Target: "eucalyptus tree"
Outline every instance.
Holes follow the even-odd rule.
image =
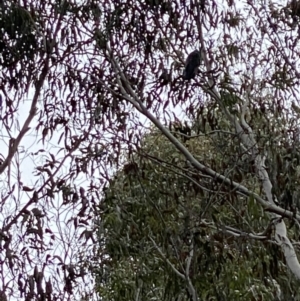
[[[179,253],[170,255],[169,247],[177,246],[167,228],[163,240],[155,236],[150,223],[138,223],[140,216],[151,218],[146,210],[137,211],[136,197],[149,202],[161,213],[161,219],[167,224],[168,218],[162,214],[166,208],[156,208],[155,201],[163,198],[170,188],[176,192],[175,178],[165,175],[165,180],[172,181],[161,190],[156,190],[157,196],[148,196],[146,188],[151,184],[132,184],[129,176],[123,171],[119,184],[111,183],[111,193],[104,198],[103,219],[109,219],[104,230],[103,242],[109,245],[108,253],[113,259],[108,265],[114,265],[114,252],[122,254],[126,261],[120,268],[125,274],[127,270],[135,271],[125,281],[123,273],[115,283],[115,273],[107,283],[111,285],[117,283],[121,286],[111,286],[109,292],[121,294],[107,297],[118,299],[124,290],[128,293],[124,299],[164,298],[171,284],[161,281],[161,286],[155,282],[167,276],[162,273],[151,275],[153,283],[144,290],[143,269],[147,264],[141,263],[141,254],[130,244],[134,242],[146,246],[145,239],[153,244],[146,252],[148,261],[154,249],[153,262],[159,257],[173,273],[175,278],[184,282],[187,293],[184,298],[181,291],[168,295],[170,300],[185,298],[196,300],[214,298],[218,300],[249,298],[248,293],[252,293],[252,298],[286,298],[299,299],[296,287],[292,288],[290,277],[300,278],[299,264],[296,251],[299,216],[297,212],[299,191],[298,187],[299,165],[298,147],[299,139],[297,94],[298,82],[298,12],[296,2],[285,5],[276,2],[266,7],[263,2],[249,3],[192,1],[186,4],[179,2],[153,2],[134,4],[131,9],[122,10],[122,4],[117,5],[113,13],[120,30],[107,31],[105,27],[98,30],[99,46],[106,57],[110,74],[115,74],[117,91],[107,88],[112,94],[130,104],[143,115],[173,144],[175,152],[184,156],[190,169],[182,171],[191,182],[213,195],[222,192],[226,195],[224,202],[229,201],[228,189],[238,201],[230,204],[233,213],[238,221],[232,227],[232,220],[221,220],[211,213],[208,223],[229,236],[267,242],[268,247],[261,243],[265,256],[275,261],[269,264],[271,278],[253,273],[253,285],[249,283],[248,290],[236,290],[237,296],[230,295],[230,290],[223,290],[224,296],[218,295],[223,285],[217,287],[215,294],[202,295],[203,291],[197,279],[191,277],[192,263],[201,269],[201,262],[197,261],[195,240],[188,239],[186,256],[183,261]],[[204,65],[193,81],[183,82],[180,78],[186,54],[195,48],[200,49]],[[187,147],[184,142],[178,139],[178,135],[201,142],[208,137],[214,142],[214,149],[207,148],[208,154],[200,156],[191,145]],[[256,296],[258,277],[263,281],[269,281],[273,296]],[[162,160],[163,146],[145,156],[169,170]],[[208,202],[207,206],[230,215],[218,197],[218,202]],[[136,16],[131,37],[127,31],[130,11]],[[136,167],[141,177],[148,172],[141,161]],[[279,281],[278,264],[285,270],[284,282]],[[147,234],[135,237],[133,225],[138,229],[145,230]],[[207,221],[198,211],[198,228]],[[137,155],[130,158],[134,163],[144,149],[137,146]],[[112,250],[109,243],[112,233],[116,234]],[[246,249],[255,249],[257,244],[248,242]],[[118,42],[123,39],[128,43],[128,49]],[[218,155],[222,155],[223,165],[218,165]],[[265,260],[261,259],[262,270],[266,271]],[[194,215],[186,210],[187,220]],[[178,167],[177,161],[165,163]],[[155,271],[153,264],[145,273]],[[105,13],[102,20],[112,20]],[[241,211],[236,209],[237,204],[243,204]],[[289,237],[286,222],[291,228]],[[205,186],[201,177],[208,179]],[[126,59],[120,60],[120,51]],[[194,174],[198,175],[197,180],[191,178]],[[206,187],[213,182],[216,187]],[[184,225],[183,221],[172,225]],[[175,265],[172,255],[178,259]],[[129,166],[136,165],[129,160]],[[160,260],[155,268],[160,268]],[[110,266],[109,271],[117,271]],[[251,213],[254,207],[257,214]],[[183,287],[176,283],[175,288]],[[211,236],[209,242],[215,242]],[[111,228],[116,222],[116,229]],[[177,282],[172,278],[172,285]]]
[[[0,171],[2,175],[1,197],[1,299],[50,300],[98,299],[94,287],[94,262],[104,264],[109,257],[94,255],[99,247],[95,229],[99,227],[98,205],[104,195],[101,191],[105,184],[111,182],[115,171],[128,165],[141,148],[141,139],[150,125],[167,138],[173,147],[172,152],[184,157],[189,169],[186,180],[194,174],[193,184],[218,196],[224,191],[228,192],[250,212],[249,205],[262,215],[254,215],[257,225],[250,227],[243,225],[243,215],[232,206],[232,215],[241,216],[235,225],[229,224],[232,219],[217,220],[211,212],[213,201],[207,203],[208,222],[200,215],[199,223],[207,223],[216,233],[221,226],[226,235],[238,236],[262,246],[259,241],[263,239],[267,247],[276,246],[280,250],[273,254],[275,260],[280,260],[280,272],[299,279],[299,265],[296,254],[298,223],[298,108],[297,98],[298,78],[298,1],[287,4],[278,3],[227,1],[100,1],[4,1],[0,3],[1,120],[3,140]],[[191,279],[189,271],[194,258],[192,243],[181,270],[168,259],[169,255],[155,236],[148,236],[148,242],[166,263],[165,268],[173,270],[175,279],[170,285],[184,282],[187,295],[195,301],[201,296],[201,289]],[[182,77],[188,53],[201,49],[201,63],[193,79],[184,82]],[[211,141],[206,154],[197,154],[187,142],[196,141],[204,143],[203,139]],[[223,165],[213,157],[218,154],[225,160]],[[152,159],[156,162],[160,156],[157,152]],[[290,224],[289,234],[286,229],[286,223]],[[248,288],[254,291],[255,285]]]

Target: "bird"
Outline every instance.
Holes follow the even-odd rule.
[[[188,56],[185,63],[185,68],[182,76],[184,80],[189,80],[193,78],[194,78],[197,73],[198,68],[200,65],[202,59],[201,56],[201,52],[198,50],[194,50],[196,51],[191,52]]]

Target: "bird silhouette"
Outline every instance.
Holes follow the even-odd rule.
[[[201,58],[201,52],[197,50],[196,50],[191,53],[188,56],[186,60],[185,67],[183,74],[183,76],[182,76],[184,80],[189,80],[195,77],[197,73],[198,68],[200,65],[202,59]]]

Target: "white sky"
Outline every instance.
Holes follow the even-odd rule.
[[[2,197],[8,190],[7,184],[8,179],[11,187],[15,184],[22,182],[23,186],[34,187],[40,185],[35,182],[38,178],[34,176],[36,166],[41,165],[46,158],[41,156],[31,156],[41,149],[46,149],[45,156],[49,150],[58,158],[63,158],[65,154],[56,154],[61,147],[58,143],[61,132],[54,133],[51,143],[45,143],[45,145],[38,141],[41,137],[39,134],[37,137],[35,128],[38,123],[38,113],[31,125],[31,129],[20,143],[18,156],[13,159],[10,169],[3,173],[0,177],[3,181],[0,190]],[[77,256],[76,239],[77,233],[74,233],[73,229],[66,224],[66,220],[70,217],[71,211],[66,210],[66,208],[61,208],[62,199],[56,196],[52,204],[45,204],[40,209],[45,210],[49,219],[49,224],[52,230],[57,236],[56,244],[53,248],[53,253],[60,256],[64,255],[64,250],[66,246],[63,241],[59,241],[61,235],[71,242],[68,248],[70,257]],[[14,193],[17,200],[21,202],[6,202],[0,215],[0,221],[3,222],[5,218],[19,210],[28,200],[28,196],[32,197],[32,192],[22,192],[22,188],[17,189],[17,185]],[[28,115],[30,108],[33,92],[31,91],[19,108],[15,117],[17,121],[11,134],[15,138]],[[7,153],[7,148],[9,136],[2,125],[1,129],[2,139],[0,142],[0,153],[1,157],[6,157]],[[89,182],[82,176],[77,179],[74,185],[81,186],[88,186]],[[179,117],[183,116],[182,110],[179,106],[174,109],[171,105],[168,110],[176,113]],[[188,47],[183,53],[186,55],[195,48],[199,48],[197,44],[195,47]],[[256,69],[257,75],[263,74],[265,66],[260,66],[260,68]],[[68,167],[66,164],[60,172],[61,174],[68,173]],[[145,117],[141,115],[140,119],[143,124],[149,124]],[[43,111],[43,103],[41,99],[38,108]],[[268,42],[264,41],[263,47],[267,50]],[[242,40],[243,32],[236,33]],[[19,161],[20,165],[20,170],[15,169]],[[41,260],[40,263],[45,259],[41,256],[37,261]],[[214,34],[217,39],[218,29]],[[21,300],[10,297],[10,300]],[[66,258],[66,262],[69,262],[70,258]],[[3,254],[0,254],[0,258],[3,259]],[[23,246],[20,245],[15,247],[21,248]],[[94,175],[96,179],[100,175]],[[56,227],[59,223],[61,228]],[[10,274],[6,276],[10,279]],[[18,230],[13,227],[14,231]],[[32,268],[28,267],[30,271],[34,266]],[[31,210],[34,207],[30,206]]]

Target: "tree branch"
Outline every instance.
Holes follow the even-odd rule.
[[[165,128],[155,116],[149,112],[132,88],[125,75],[121,69],[108,45],[106,46],[112,66],[116,71],[118,84],[122,92],[128,101],[154,124],[187,159],[196,169],[217,179],[228,186],[233,187],[238,191],[257,200],[267,211],[275,213],[275,217],[282,216],[291,218],[295,218],[300,222],[300,216],[290,211],[287,211],[279,207],[275,204],[271,190],[273,188],[264,166],[264,160],[259,153],[252,129],[249,125],[245,124],[247,130],[246,134],[236,116],[230,114],[228,110],[222,102],[221,98],[214,85],[209,88],[203,88],[212,98],[216,100],[229,120],[235,127],[238,135],[241,141],[252,153],[252,157],[255,158],[255,165],[263,185],[263,189],[267,197],[268,201],[266,201],[258,195],[248,190],[245,186],[233,181],[226,177],[203,165],[189,152],[187,148],[174,137],[167,128]],[[285,222],[282,220],[275,225],[275,238],[283,250],[288,264],[293,273],[300,279],[300,265],[297,259],[295,251],[290,241],[287,236]],[[203,47],[202,51],[207,65],[209,65],[209,61],[205,56],[205,51]],[[120,77],[126,86],[126,90],[122,85]],[[204,47],[204,40],[201,35],[201,42]],[[130,96],[126,91],[129,91]]]

